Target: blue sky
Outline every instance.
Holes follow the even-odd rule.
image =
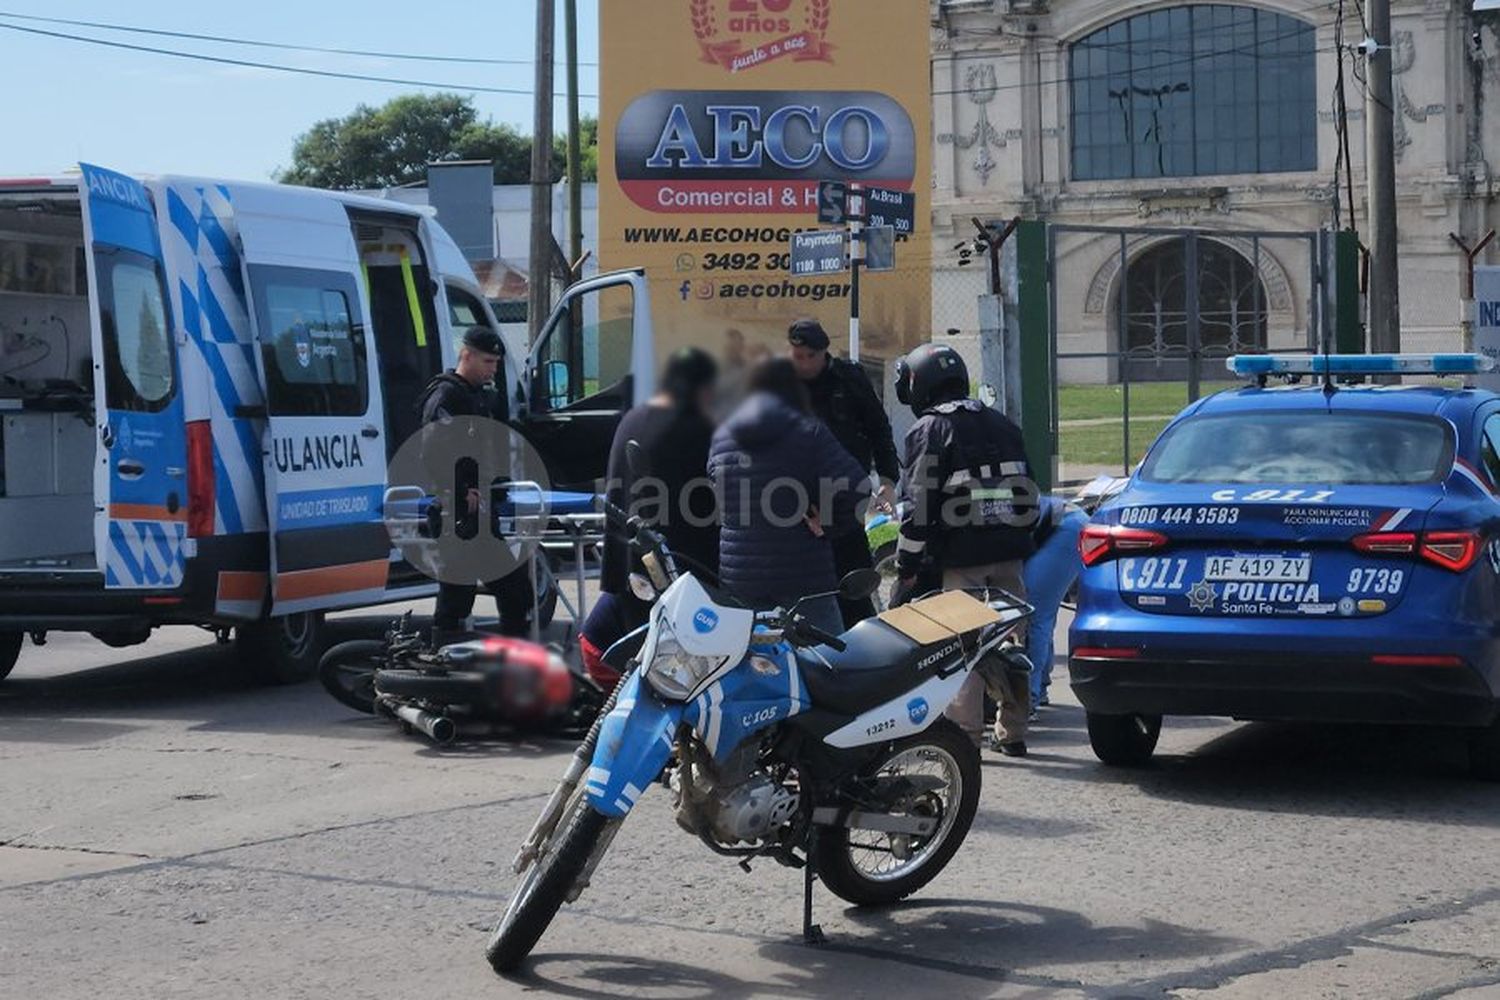
[[[0,105],[0,176],[54,174],[83,160],[127,172],[193,174],[260,181],[288,162],[294,139],[317,120],[346,114],[360,103],[376,105],[419,88],[382,83],[348,81],[223,65],[110,48],[0,29],[0,58],[12,95]],[[534,43],[534,6],[530,0],[420,0],[416,3],[368,0],[357,4],[316,0],[206,4],[199,0],[158,0],[130,5],[87,0],[62,4],[37,0],[0,0],[0,11],[313,46],[433,55],[530,60]],[[432,63],[282,51],[15,20],[0,16],[0,23],[253,61],[448,83],[460,94],[473,86],[514,88],[523,94],[472,94],[481,115],[529,129],[532,118],[532,67]],[[578,0],[581,62],[597,63],[597,0]],[[580,69],[580,92],[597,95],[597,68]],[[554,113],[558,130],[565,124],[564,100],[558,98]],[[558,4],[558,55],[561,59],[564,21]],[[597,113],[597,99],[583,98],[582,112]],[[559,63],[555,90],[562,93],[565,79]]]

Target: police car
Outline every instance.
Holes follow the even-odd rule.
[[[1471,374],[1490,370],[1492,362],[1476,355],[1258,355],[1230,358],[1229,368],[1257,384],[1198,400],[1172,420],[1122,491],[1100,508],[1080,537],[1081,572],[1077,614],[1070,631],[1070,683],[1086,710],[1091,747],[1106,764],[1141,764],[1153,754],[1164,715],[1219,715],[1242,719],[1444,724],[1471,728],[1471,761],[1476,775],[1500,778],[1500,395],[1461,386],[1356,384],[1369,374]]]

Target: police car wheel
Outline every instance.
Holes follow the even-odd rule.
[[[1470,769],[1474,777],[1487,781],[1500,782],[1500,719],[1489,726],[1472,732],[1469,741]]]
[[[237,634],[237,644],[241,660],[254,678],[262,683],[280,685],[299,683],[308,680],[316,674],[324,643],[324,621],[321,613],[306,612],[272,618],[268,621],[241,626]]]
[[[1086,719],[1090,744],[1097,758],[1106,765],[1128,767],[1145,765],[1150,759],[1158,742],[1162,721],[1161,716],[1136,714],[1120,715],[1107,715],[1089,712]]]
[[[20,632],[0,632],[0,680],[4,679],[11,671],[17,662],[24,639],[24,634]]]

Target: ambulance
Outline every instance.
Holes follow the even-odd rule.
[[[454,364],[454,344],[468,326],[497,326],[468,263],[428,210],[362,196],[295,187],[168,176],[131,176],[84,163],[76,176],[0,180],[0,679],[12,670],[27,635],[39,644],[52,631],[84,631],[115,647],[141,643],[161,624],[194,624],[236,637],[248,666],[267,682],[289,682],[309,676],[320,653],[325,612],[430,595],[436,587],[401,559],[383,523],[388,460],[419,426],[418,396],[432,375]],[[653,355],[644,276],[627,270],[599,276],[569,289],[525,358],[512,351],[503,362],[506,413],[543,454],[556,485],[590,485],[619,414],[652,392]]]

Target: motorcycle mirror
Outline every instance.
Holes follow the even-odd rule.
[[[858,569],[846,574],[839,583],[838,595],[846,601],[858,601],[870,597],[880,586],[883,581],[880,573],[873,569]]]
[[[657,592],[653,584],[645,575],[633,572],[628,575],[628,581],[631,592],[638,599],[644,602],[653,602],[657,596]]]
[[[627,468],[634,480],[641,480],[651,475],[649,459],[641,445],[636,440],[632,439],[625,443]]]

